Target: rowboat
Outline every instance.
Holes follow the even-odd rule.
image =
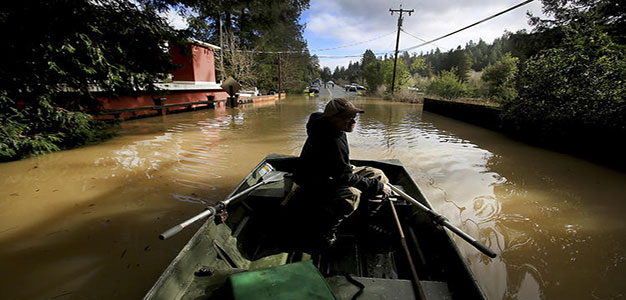
[[[447,231],[433,220],[432,214],[410,202],[409,198],[430,209],[430,205],[419,188],[398,160],[371,161],[352,160],[354,166],[371,166],[384,171],[394,189],[407,197],[395,197],[388,201],[372,200],[362,202],[359,210],[340,227],[338,243],[331,247],[319,242],[319,214],[313,199],[307,195],[293,195],[294,185],[288,174],[270,182],[262,182],[268,168],[286,174],[293,172],[297,157],[270,154],[249,173],[222,204],[203,213],[210,216],[171,263],[143,299],[351,299],[480,299],[487,299]]]

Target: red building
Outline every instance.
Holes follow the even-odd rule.
[[[156,84],[163,91],[158,94],[148,93],[130,96],[110,97],[98,97],[101,112],[104,117],[113,118],[111,117],[127,118],[158,113],[164,114],[170,111],[210,106],[223,107],[228,94],[224,91],[216,81],[215,62],[215,50],[220,48],[210,44],[198,41],[189,41],[191,55],[187,55],[176,47],[170,47],[170,54],[174,63],[183,67],[172,71],[172,82]]]

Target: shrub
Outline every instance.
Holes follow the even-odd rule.
[[[72,147],[78,145],[82,145],[108,138],[112,135],[106,128],[110,126],[101,121],[93,120],[91,115],[80,112],[74,112],[58,107],[54,107],[43,97],[36,106],[31,105],[19,110],[15,108],[4,108],[11,113],[0,114],[0,161],[5,161],[31,155],[37,155]],[[0,102],[4,104],[12,103],[7,97],[0,96]]]
[[[582,26],[575,28],[569,28],[563,43],[560,47],[546,50],[526,61],[521,68],[517,85],[519,96],[512,100],[503,103],[503,118],[508,128],[527,135],[532,134],[540,135],[547,139],[557,137],[578,140],[583,136],[595,140],[607,136],[624,136],[626,132],[626,104],[624,100],[626,89],[624,78],[626,78],[626,55],[623,47],[614,43],[609,36],[591,26]]]
[[[430,84],[427,88],[427,93],[434,94],[446,99],[450,99],[462,97],[467,94],[467,89],[465,84],[455,74],[456,70],[454,68],[449,71],[442,71],[441,74],[436,77],[432,80]]]
[[[511,57],[511,53],[506,53],[503,57],[494,64],[485,68],[481,78],[488,86],[488,92],[487,94],[489,98],[498,102],[501,102],[514,99],[517,95],[517,92],[514,86],[515,80],[518,73],[518,68],[517,64],[519,59],[515,57]]]

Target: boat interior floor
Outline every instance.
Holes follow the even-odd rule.
[[[242,255],[251,261],[279,253],[289,253],[286,262],[294,262],[310,257],[339,299],[349,299],[358,292],[360,299],[415,299],[414,288],[411,278],[411,271],[401,244],[396,222],[388,202],[372,201],[365,201],[356,212],[340,226],[337,244],[329,248],[321,238],[323,225],[325,220],[321,220],[319,210],[309,205],[299,205],[293,200],[287,206],[281,205],[283,198],[262,196],[258,197],[252,196],[242,203],[243,212],[233,224],[233,234],[238,240],[238,247]],[[447,285],[425,274],[427,278],[421,278],[421,285],[428,295],[426,299],[451,299]],[[412,210],[409,204],[401,200],[395,199],[395,207],[400,215],[410,214]],[[417,261],[417,265],[425,265],[424,261]]]

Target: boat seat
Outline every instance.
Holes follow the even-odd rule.
[[[365,286],[362,293],[358,298],[360,300],[374,300],[397,299],[410,300],[417,299],[412,282],[410,280],[398,279],[388,279],[352,276],[352,278]],[[338,299],[351,299],[358,292],[360,288],[354,284],[349,282],[345,276],[332,276],[325,279]],[[422,280],[420,283],[427,300],[444,300],[453,299],[446,283],[437,281],[428,281]]]
[[[254,190],[249,193],[249,197],[274,198],[280,198],[280,199],[284,198],[291,189],[294,182],[289,177],[285,177],[284,179],[279,181],[264,185]]]

